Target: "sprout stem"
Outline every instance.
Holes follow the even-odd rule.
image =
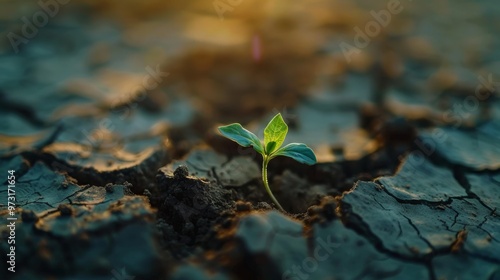
[[[272,200],[278,207],[281,211],[285,212],[285,211],[274,196],[270,188],[268,183],[267,172],[267,167],[270,159],[269,158],[267,155],[263,155],[262,177],[263,182],[266,190],[268,194],[271,198]]]

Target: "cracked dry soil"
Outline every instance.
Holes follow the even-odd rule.
[[[337,1],[318,1],[309,6],[287,3],[285,12],[276,14],[276,10],[237,8],[228,20],[232,29],[226,30],[207,4],[155,3],[155,9],[138,4],[108,0],[98,4],[91,1],[75,1],[17,53],[0,41],[0,80],[0,172],[16,170],[16,274],[12,274],[1,265],[0,279],[284,279],[292,280],[361,279],[500,280],[500,100],[497,86],[481,93],[491,95],[465,114],[452,111],[475,93],[478,84],[476,66],[495,75],[494,57],[498,57],[498,48],[481,47],[500,44],[497,27],[493,22],[498,5],[493,1],[436,7],[433,1],[418,1],[419,9],[408,8],[348,64],[335,46],[354,35],[347,27],[364,25],[365,21],[355,15],[369,14],[369,7],[337,6]],[[313,148],[319,159],[315,166],[305,166],[285,158],[276,158],[269,164],[269,181],[273,192],[287,212],[278,211],[268,197],[261,183],[261,158],[254,150],[240,147],[215,133],[221,123],[240,122],[260,136],[268,118],[280,110],[289,125],[288,142],[304,142]],[[136,92],[144,78],[144,65],[163,72],[157,86],[141,95]],[[0,254],[3,260],[10,251],[10,230],[3,221],[0,227]],[[0,221],[10,216],[7,204],[8,184],[3,179],[0,188]],[[256,33],[262,42],[262,60],[256,62],[247,51]],[[459,18],[454,32],[441,17],[445,10]],[[17,13],[1,15],[0,26],[15,24]],[[439,31],[444,29],[455,50],[450,52]],[[472,18],[481,28],[468,28]],[[464,58],[468,63],[449,63]],[[461,13],[478,9],[483,13]],[[102,18],[117,24],[103,24]]]
[[[115,267],[126,267],[126,272],[140,279],[331,279],[461,279],[500,279],[500,218],[497,212],[500,200],[500,172],[481,168],[497,163],[485,161],[460,166],[441,155],[451,152],[440,149],[454,149],[450,146],[438,147],[433,155],[423,158],[416,156],[420,150],[407,153],[397,170],[388,164],[385,168],[394,170],[395,175],[362,175],[352,184],[353,178],[334,178],[344,183],[332,184],[330,176],[320,177],[314,175],[352,168],[361,174],[362,167],[352,163],[323,163],[310,167],[291,165],[290,169],[271,168],[276,195],[290,213],[281,213],[273,208],[261,185],[258,162],[250,156],[226,156],[207,146],[195,148],[181,160],[174,160],[158,170],[154,177],[146,173],[136,182],[149,181],[143,191],[124,179],[149,166],[147,159],[117,171],[116,182],[100,185],[82,184],[67,172],[50,165],[50,157],[42,151],[31,151],[2,159],[1,166],[18,170],[17,193],[19,224],[16,237],[20,245],[17,254],[20,279],[36,279],[49,276],[59,278],[71,277],[105,279]],[[368,165],[387,152],[382,149],[368,159],[360,159],[356,164]],[[92,171],[91,177],[109,178],[109,172]],[[2,241],[8,237],[8,229],[2,228]],[[7,254],[6,241],[2,243],[2,253]],[[455,138],[449,141],[468,141],[463,138]],[[0,195],[6,199],[6,190],[1,190]],[[5,219],[9,212],[3,209],[2,215]],[[475,137],[470,132],[462,137]]]

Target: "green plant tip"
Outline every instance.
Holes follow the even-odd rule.
[[[303,164],[312,165],[316,163],[316,157],[312,149],[306,145],[301,143],[291,143],[282,147],[288,132],[288,127],[279,112],[268,124],[264,130],[264,141],[262,142],[256,135],[242,127],[240,123],[235,123],[218,127],[219,132],[225,137],[235,142],[244,147],[253,147],[254,150],[261,154],[263,158],[262,171],[262,178],[265,189],[272,200],[283,212],[284,210],[274,196],[268,184],[267,171],[267,167],[271,159],[280,156],[289,157]]]

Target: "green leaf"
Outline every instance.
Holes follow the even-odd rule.
[[[240,123],[234,123],[232,124],[218,127],[219,132],[225,137],[229,139],[234,141],[243,147],[247,147],[252,146],[255,150],[261,154],[264,154],[264,149],[261,142],[256,135],[242,127]]]
[[[280,148],[284,141],[288,131],[288,127],[284,121],[280,113],[278,113],[269,123],[266,127],[264,131],[264,145],[266,148],[266,154],[269,155],[274,151],[279,148]],[[270,143],[275,142],[275,145]]]
[[[289,157],[301,163],[312,165],[316,163],[316,157],[313,151],[307,145],[299,143],[291,143],[278,150],[270,156],[273,158],[277,156],[284,156]]]
[[[265,148],[265,151],[274,151],[276,147],[276,142],[273,141],[268,143],[267,144]],[[270,152],[266,153],[269,154],[269,153]]]

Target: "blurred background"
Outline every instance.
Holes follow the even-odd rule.
[[[470,127],[499,117],[498,87],[500,59],[499,18],[500,6],[494,1],[413,1],[409,0],[353,1],[322,0],[294,3],[285,0],[135,1],[46,0],[36,1],[0,0],[0,103],[2,119],[0,126],[0,152],[7,155],[33,149],[43,149],[70,162],[103,168],[116,168],[110,165],[134,161],[154,146],[169,149],[174,157],[180,157],[201,142],[208,142],[215,147],[223,148],[213,128],[221,124],[240,122],[259,134],[271,115],[281,112],[291,127],[289,141],[300,141],[314,147],[320,162],[359,158],[388,141],[410,141],[416,130],[443,125]],[[100,155],[91,158],[92,151]]]

